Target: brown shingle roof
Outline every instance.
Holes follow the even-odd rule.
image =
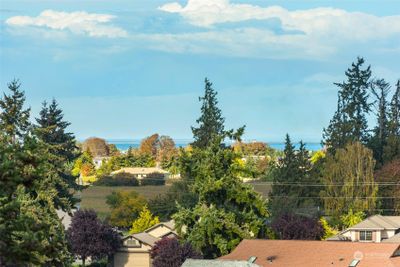
[[[290,240],[243,240],[231,253],[225,256],[220,259],[239,260],[247,260],[252,256],[257,257],[256,264],[267,267],[284,267],[288,266],[305,267],[316,267],[333,266],[348,267],[352,260],[360,257],[360,261],[356,267],[370,267],[387,266],[391,267],[400,266],[400,257],[392,257],[399,248],[400,244],[388,243],[371,243],[349,242],[341,242]],[[272,262],[268,261],[267,258],[272,258]]]

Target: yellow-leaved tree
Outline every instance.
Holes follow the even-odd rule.
[[[132,228],[130,229],[130,233],[137,233],[142,232],[151,227],[159,223],[159,219],[157,216],[153,216],[153,215],[147,207],[147,205],[145,205],[140,213],[138,218],[132,222]]]

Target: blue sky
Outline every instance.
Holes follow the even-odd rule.
[[[156,132],[180,139],[191,137],[190,127],[199,115],[198,96],[203,93],[204,78],[208,77],[214,84],[228,128],[247,125],[245,138],[279,142],[287,132],[296,140],[320,141],[322,130],[328,123],[335,109],[337,91],[333,83],[344,79],[344,71],[357,56],[363,56],[372,67],[374,77],[384,78],[393,84],[400,76],[400,2],[394,1],[356,1],[272,1],[206,0],[125,1],[85,0],[30,1],[2,0],[0,7],[0,90],[5,91],[7,83],[14,78],[19,78],[27,95],[27,101],[36,116],[43,100],[56,98],[64,110],[66,119],[72,123],[71,129],[79,139],[96,136],[112,139],[138,139]]]

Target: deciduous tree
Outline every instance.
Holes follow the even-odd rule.
[[[112,229],[112,227],[107,224],[105,224],[98,219],[96,213],[91,210],[78,210],[74,215],[69,229],[67,231],[68,240],[71,250],[74,255],[82,260],[83,267],[85,264],[86,260],[89,256],[93,260],[97,260],[112,255],[121,245],[121,239],[118,233]]]
[[[201,259],[202,257],[200,253],[193,249],[190,243],[181,243],[175,238],[164,237],[164,238],[156,242],[152,249],[150,251],[150,255],[153,260],[153,267],[180,267],[186,259],[190,258],[195,259]]]
[[[159,219],[157,216],[153,216],[149,209],[145,205],[142,210],[140,212],[139,217],[135,220],[133,221],[132,226],[130,230],[130,233],[137,233],[142,232],[151,227],[159,223]]]

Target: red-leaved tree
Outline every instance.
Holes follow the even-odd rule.
[[[109,225],[104,223],[98,219],[96,213],[92,210],[79,210],[73,215],[70,227],[67,231],[67,237],[70,249],[74,255],[82,260],[83,267],[85,266],[85,262],[88,257],[90,257],[95,260],[101,259],[112,255],[121,245],[121,239],[118,233]]]
[[[324,234],[324,230],[322,226],[318,220],[311,218],[294,214],[290,214],[286,213],[276,218],[272,223],[272,228],[277,235],[279,239],[292,240],[290,239],[305,240],[320,240]]]
[[[196,251],[189,243],[181,243],[175,238],[164,237],[164,238],[156,242],[150,252],[151,257],[153,260],[153,267],[180,267],[187,258],[200,259],[202,258],[201,254]]]

